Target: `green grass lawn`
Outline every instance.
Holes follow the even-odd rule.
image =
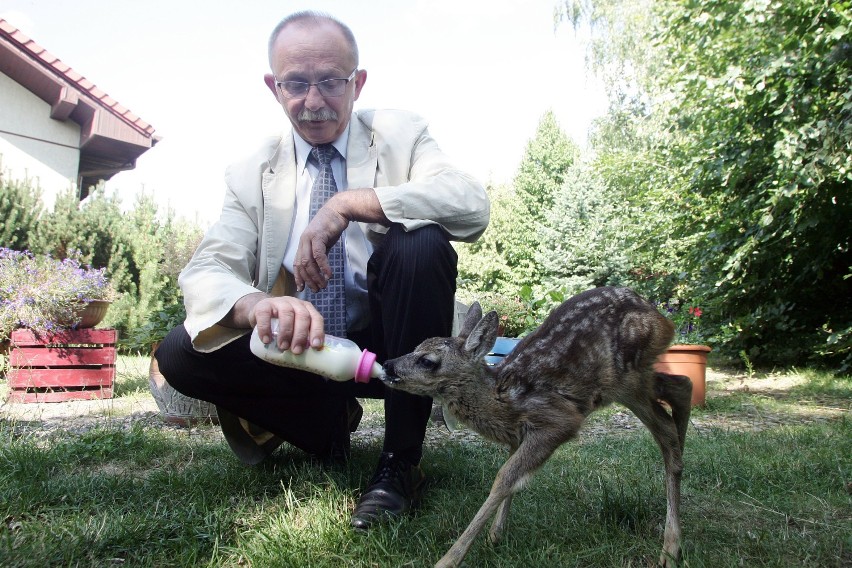
[[[84,433],[55,430],[45,436],[36,423],[10,419],[4,406],[0,420],[0,567],[88,566],[147,566],[362,567],[432,566],[453,543],[482,503],[507,452],[493,444],[448,436],[430,442],[423,466],[430,479],[423,506],[417,513],[362,534],[349,530],[349,515],[376,462],[381,441],[356,437],[351,463],[338,469],[320,469],[297,450],[282,448],[260,467],[244,467],[233,457],[214,426],[175,430],[149,418],[115,423],[106,418]],[[686,446],[682,512],[684,567],[763,566],[852,566],[852,379],[813,373],[797,373],[798,380],[783,390],[708,389],[708,406],[695,411]],[[595,415],[586,434],[561,448],[514,501],[507,536],[496,546],[479,537],[464,564],[471,567],[568,566],[651,566],[660,554],[665,508],[662,459],[649,434],[641,427],[598,432],[624,409],[614,408]],[[146,397],[147,371],[143,362],[125,362],[116,391],[118,398]],[[364,424],[381,424],[381,403],[368,402]]]

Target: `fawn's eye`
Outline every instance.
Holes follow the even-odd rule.
[[[426,355],[424,355],[419,357],[417,361],[417,365],[427,370],[433,370],[438,367],[438,361],[434,361]]]

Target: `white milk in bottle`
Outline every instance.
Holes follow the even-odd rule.
[[[265,361],[276,365],[304,370],[337,381],[345,381],[353,379],[357,382],[368,383],[371,378],[377,378],[385,375],[382,366],[376,362],[376,355],[366,349],[362,350],[351,340],[326,334],[323,347],[317,348],[309,348],[298,355],[289,350],[281,351],[274,340],[267,345],[262,342],[255,327],[250,340],[250,348],[253,354]],[[273,338],[277,335],[278,320],[272,320]]]

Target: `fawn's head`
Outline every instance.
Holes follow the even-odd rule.
[[[486,372],[485,357],[493,347],[496,339],[498,327],[498,315],[493,310],[483,317],[480,305],[475,302],[470,308],[458,336],[449,338],[433,338],[425,340],[411,353],[385,362],[384,367],[386,375],[382,380],[393,388],[415,394],[440,398],[442,394],[453,387],[472,381],[480,381]]]

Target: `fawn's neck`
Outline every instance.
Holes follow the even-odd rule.
[[[493,381],[481,380],[461,387],[446,395],[443,399],[444,404],[454,416],[471,428],[490,440],[516,447],[519,440],[517,430],[518,414],[508,401],[497,396]]]

